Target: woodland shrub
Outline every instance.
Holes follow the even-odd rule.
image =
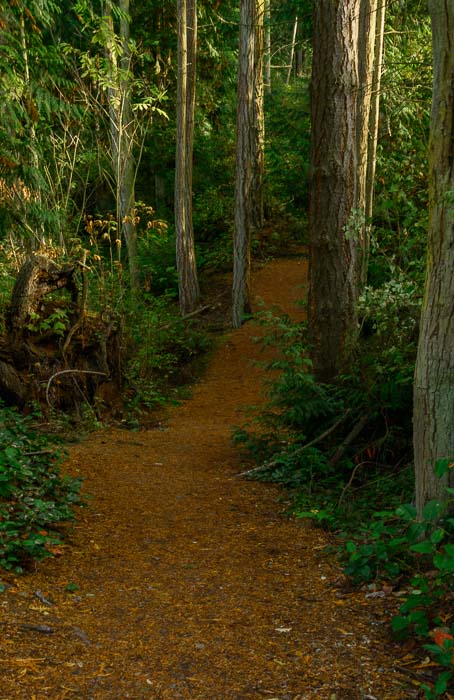
[[[195,323],[181,318],[172,298],[164,296],[156,299],[150,295],[124,315],[124,331],[127,353],[124,377],[125,381],[124,400],[130,413],[140,416],[142,409],[153,409],[160,405],[178,397],[181,392],[181,386],[194,379],[197,373],[197,365],[206,353],[210,345],[208,336],[197,327]]]
[[[277,344],[281,356],[269,368],[280,372],[268,385],[269,403],[256,422],[236,432],[236,438],[255,459],[265,463],[256,476],[284,484],[294,491],[296,511],[305,516],[329,522],[337,528],[356,513],[359,518],[358,503],[369,509],[374,502],[376,508],[381,508],[388,495],[397,505],[407,489],[412,489],[410,470],[406,468],[411,460],[411,426],[412,380],[416,349],[420,300],[419,289],[410,281],[403,278],[385,283],[381,289],[366,289],[360,301],[361,329],[357,346],[344,372],[335,384],[325,385],[316,381],[311,371],[305,324],[295,324],[287,318],[277,318],[265,313],[261,320],[270,328],[265,342]]]
[[[62,524],[74,519],[74,506],[81,504],[80,494],[81,480],[60,475],[58,466],[62,459],[63,452],[57,445],[55,439],[37,432],[32,427],[32,419],[21,415],[15,410],[0,406],[0,566],[20,574],[32,560],[39,560],[54,554],[63,537]]]
[[[399,612],[392,620],[392,630],[398,639],[416,638],[437,665],[442,669],[432,684],[421,685],[428,700],[443,696],[454,676],[454,625],[450,611],[454,589],[454,518],[449,515],[454,489],[448,489],[450,497],[446,503],[431,501],[426,504],[421,519],[417,518],[416,509],[413,504],[403,504],[393,511],[389,510],[373,513],[368,525],[363,524],[346,539],[344,557],[346,573],[358,584],[373,581],[387,581],[400,587],[405,593]],[[441,477],[453,465],[447,460],[440,460],[436,467],[437,474]]]

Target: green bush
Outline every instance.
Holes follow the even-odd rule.
[[[169,400],[180,391],[180,387],[195,376],[197,362],[209,349],[209,337],[189,319],[183,320],[172,300],[164,296],[157,298],[148,295],[144,302],[124,312],[124,333],[127,359],[124,376],[125,382],[124,394],[129,411],[140,414],[141,408],[153,409]]]
[[[430,501],[425,507],[421,519],[416,518],[416,508],[411,504],[402,505],[395,510],[375,513],[372,522],[354,533],[345,544],[345,554],[347,561],[345,572],[357,583],[375,580],[398,582],[406,587],[408,592],[396,616],[392,620],[392,628],[398,639],[417,638],[425,650],[431,654],[436,664],[447,669],[440,674],[432,687],[426,684],[422,686],[429,700],[444,695],[453,676],[454,624],[446,625],[451,616],[448,611],[454,590],[454,545],[452,541],[454,533],[454,518],[449,516],[449,502]],[[448,489],[452,497],[454,489]]]
[[[326,385],[316,381],[312,373],[305,324],[295,324],[289,319],[263,314],[262,319],[268,330],[265,342],[277,345],[280,357],[268,366],[275,373],[268,385],[269,402],[256,420],[236,433],[236,441],[244,446],[252,458],[265,463],[254,477],[282,483],[294,491],[296,511],[302,515],[341,526],[342,521],[353,517],[358,504],[367,509],[373,503],[380,509],[388,496],[397,507],[402,493],[412,488],[411,476],[405,467],[411,457],[411,418],[412,385],[420,301],[417,286],[403,279],[386,283],[380,290],[366,289],[360,304],[362,323],[357,346],[341,376],[335,384]],[[343,498],[347,489],[351,498]]]
[[[58,465],[62,457],[62,451],[56,448],[55,440],[33,431],[30,418],[24,417],[14,410],[0,406],[0,567],[20,573],[29,562],[52,555],[52,550],[63,538],[58,524],[74,519],[73,507],[81,503],[79,493],[81,481],[60,475]]]

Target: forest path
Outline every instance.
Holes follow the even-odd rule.
[[[120,430],[105,430],[70,448],[69,470],[86,476],[86,491],[92,495],[88,510],[83,511],[63,557],[38,564],[36,572],[20,579],[0,598],[0,699],[49,700],[79,699],[190,700],[366,700],[395,700],[416,697],[396,669],[398,651],[389,637],[385,611],[395,603],[389,598],[365,598],[365,592],[348,592],[338,565],[327,549],[329,537],[309,524],[286,518],[277,488],[237,478],[243,466],[231,440],[232,426],[244,420],[244,407],[259,402],[263,370],[253,362],[263,356],[253,338],[262,331],[252,322],[226,336],[189,401],[171,410],[163,428],[133,433]],[[256,295],[296,316],[302,313],[296,304],[305,275],[305,261],[294,259],[271,262],[256,273],[254,283]]]

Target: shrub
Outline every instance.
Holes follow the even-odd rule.
[[[53,548],[60,543],[62,536],[58,526],[61,522],[74,520],[73,507],[81,503],[79,493],[81,481],[60,475],[58,466],[63,454],[57,447],[54,440],[33,430],[30,418],[24,417],[14,410],[0,406],[0,566],[18,573],[32,560],[39,560],[53,554]]]

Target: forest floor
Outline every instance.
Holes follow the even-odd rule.
[[[288,518],[282,493],[276,487],[239,478],[237,474],[246,468],[232,442],[232,426],[242,424],[246,407],[262,402],[261,386],[264,370],[254,362],[264,357],[253,338],[263,332],[253,321],[222,337],[203,378],[195,385],[190,399],[168,411],[160,426],[136,432],[108,428],[69,448],[67,471],[84,476],[90,505],[83,510],[59,558],[46,560],[24,577],[0,576],[11,584],[0,597],[0,700],[84,699],[186,700],[407,700],[418,696],[403,648],[392,641],[388,619],[398,603],[391,594],[377,597],[349,588],[331,549],[329,536],[309,523]],[[305,260],[292,259],[270,262],[255,273],[255,295],[299,318],[303,312],[297,305],[305,275]]]

